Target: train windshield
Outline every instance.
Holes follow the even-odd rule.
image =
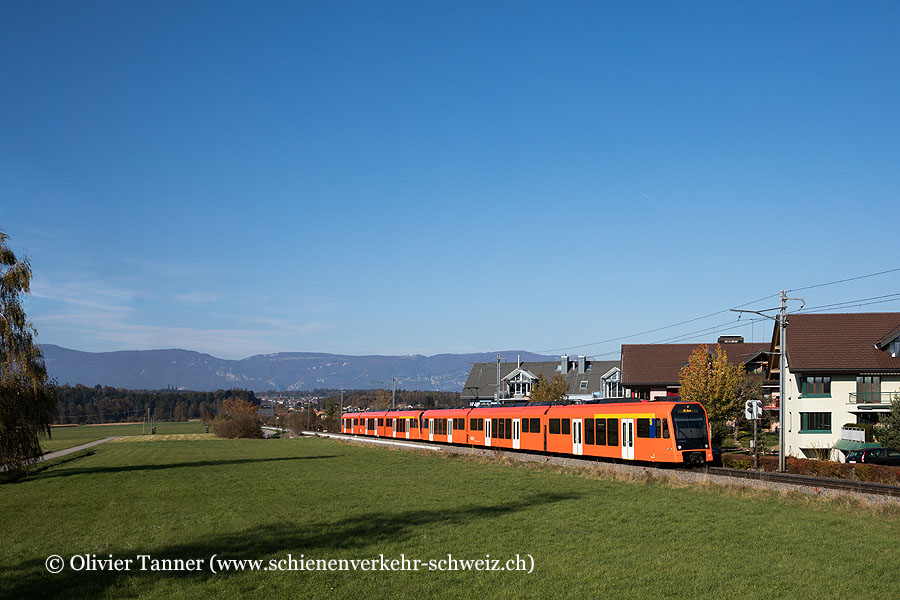
[[[678,450],[709,449],[708,431],[705,414],[700,405],[678,404],[673,408],[672,415],[674,434]]]

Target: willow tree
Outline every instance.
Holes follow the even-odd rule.
[[[742,400],[738,393],[738,387],[746,376],[742,366],[728,362],[726,350],[719,344],[714,353],[705,345],[701,345],[692,352],[688,363],[679,372],[680,395],[683,400],[700,402],[706,409],[712,436],[716,442],[721,441],[727,431],[726,420],[735,419],[741,409]]]
[[[56,405],[56,395],[49,381],[41,350],[33,341],[37,333],[26,315],[21,303],[22,295],[30,292],[31,268],[27,259],[18,259],[6,243],[8,236],[0,230],[0,469],[12,472],[20,471],[39,458],[42,452],[38,435],[42,433],[49,435]]]

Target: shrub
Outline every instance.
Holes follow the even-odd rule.
[[[753,467],[753,460],[752,456],[742,454],[729,453],[723,454],[721,458],[723,467],[737,469],[748,470]]]
[[[212,423],[214,433],[217,437],[230,438],[252,438],[257,439],[263,437],[261,426],[262,422],[255,405],[249,402],[235,398],[224,401],[218,414]]]

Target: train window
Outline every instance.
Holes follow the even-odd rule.
[[[522,419],[521,424],[522,422],[522,433],[528,433],[530,432],[529,423],[529,419]]]
[[[512,437],[512,420],[511,418],[507,418],[506,420],[505,418],[505,439],[511,439]]]
[[[498,427],[496,435],[497,438],[502,439],[505,437],[505,419],[500,418],[502,419],[498,419]]]
[[[663,419],[662,436],[663,438],[667,439],[670,437],[669,430],[668,422],[666,418]]]
[[[597,445],[606,445],[606,419],[596,419],[595,427],[596,431],[596,435],[595,437]]]
[[[594,445],[595,433],[594,423],[594,419],[585,419],[585,428],[584,433],[585,443],[590,445]]]
[[[383,426],[384,424],[384,420],[383,418],[379,418],[378,421],[378,426]]]
[[[497,438],[495,437],[499,437],[497,433],[498,431],[498,419],[494,418],[492,419],[491,420],[491,429],[492,437]]]
[[[651,419],[647,418],[638,418],[636,422],[637,437],[642,438],[647,438],[651,437],[650,432],[650,423]]]
[[[661,419],[657,417],[654,421],[654,434],[656,438],[660,438],[661,436]]]
[[[540,419],[538,418],[532,418],[528,420],[532,421],[531,422],[530,427],[531,432],[534,433],[540,433]]]
[[[562,429],[561,433],[565,435],[569,435],[571,431],[570,423],[570,419],[562,419],[561,422]]]
[[[470,418],[470,429],[474,431],[477,430],[477,419],[475,418]]]
[[[560,419],[549,419],[549,434],[560,434]]]
[[[618,419],[612,418],[607,420],[607,425],[608,445],[612,446],[616,446],[619,444],[618,431]]]

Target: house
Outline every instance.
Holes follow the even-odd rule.
[[[841,460],[849,450],[858,448],[866,440],[854,426],[877,423],[890,410],[892,397],[900,391],[900,313],[851,313],[847,314],[790,314],[786,321],[785,418],[785,435],[786,455],[798,457],[823,457]],[[780,345],[779,330],[776,326],[773,336],[769,369],[774,377],[778,378]]]
[[[644,400],[650,400],[657,397],[678,395],[679,386],[679,372],[687,364],[692,353],[696,348],[705,345],[714,351],[717,345],[721,345],[725,352],[729,362],[741,364],[750,373],[764,378],[767,374],[769,343],[746,343],[742,336],[720,336],[717,343],[697,344],[623,344],[621,352],[622,384],[626,389],[627,396]],[[764,392],[769,393],[778,387],[777,382],[764,381]]]
[[[494,362],[474,363],[461,393],[461,400],[470,403],[475,402],[528,400],[532,387],[542,373],[548,380],[560,373],[568,385],[568,399],[576,402],[613,397],[623,397],[624,391],[620,384],[620,361],[596,361],[584,356],[571,357],[564,355],[557,361],[525,362]],[[500,380],[500,389],[497,395],[498,367]]]

